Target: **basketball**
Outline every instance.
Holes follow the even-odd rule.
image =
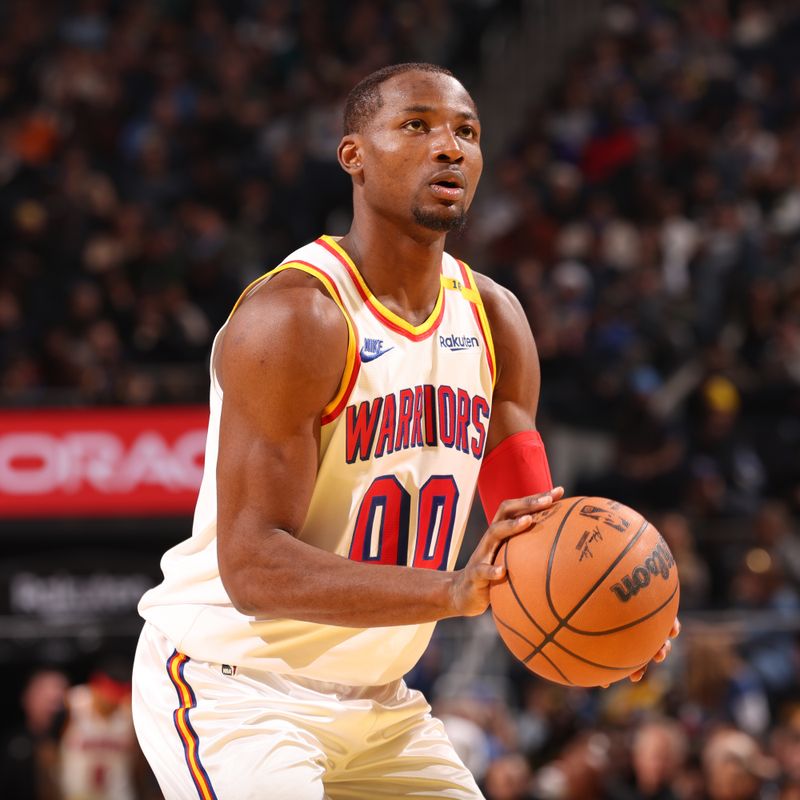
[[[507,540],[498,551],[494,563],[506,565],[506,577],[490,586],[491,608],[498,631],[510,651],[532,672],[557,683],[584,687],[604,685],[623,679],[649,662],[668,637],[678,611],[679,582],[674,559],[660,532],[637,512],[613,500],[595,497],[565,497],[535,515],[532,528]]]

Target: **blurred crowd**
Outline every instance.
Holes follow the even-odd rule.
[[[800,538],[779,503],[766,503],[754,522],[759,545],[745,550],[728,587],[725,611],[707,612],[711,572],[692,544],[688,517],[673,510],[652,516],[676,556],[681,580],[683,631],[666,662],[650,668],[639,684],[622,681],[604,690],[588,690],[551,684],[528,673],[498,642],[490,617],[455,631],[440,623],[433,644],[407,680],[427,693],[463,759],[480,779],[489,800],[800,800],[800,651],[797,632],[799,583],[788,573]]]
[[[4,797],[10,800],[161,800],[162,796],[136,741],[132,724],[130,703],[131,689],[129,660],[106,656],[98,662],[85,681],[72,685],[68,674],[57,666],[44,666],[34,669],[25,679],[20,696],[22,716],[18,724],[7,727],[0,739],[0,784]]]
[[[640,684],[624,680],[601,690],[561,686],[538,679],[491,641],[491,620],[486,620],[483,643],[493,667],[469,675],[446,667],[465,658],[461,638],[444,636],[440,625],[431,649],[408,679],[433,699],[434,713],[441,718],[458,752],[479,780],[488,800],[795,800],[800,797],[800,697],[795,683],[782,692],[770,690],[740,642],[749,634],[739,625],[706,624],[690,618],[668,659],[661,665],[651,666]],[[790,669],[796,673],[796,656]]]
[[[494,18],[511,13],[514,0],[460,2],[436,0],[414,3],[218,0],[127,3],[110,0],[80,0],[62,5],[41,0],[21,0],[0,6],[0,259],[0,398],[4,404],[61,403],[140,403],[204,399],[206,378],[202,367],[214,332],[225,319],[242,286],[322,231],[347,226],[351,186],[335,161],[343,98],[362,75],[397,60],[434,60],[476,69],[471,44]]]
[[[582,693],[533,681],[513,665],[504,690],[480,688],[452,700],[439,694],[443,712],[454,706],[458,729],[477,722],[470,746],[483,755],[484,782],[489,798],[737,800],[798,797],[800,551],[800,63],[800,7],[791,2],[700,0],[693,2],[641,2],[609,2],[602,29],[568,60],[550,94],[531,110],[527,123],[496,168],[464,245],[481,253],[480,265],[517,294],[528,314],[543,366],[540,420],[557,478],[574,492],[614,497],[646,511],[673,549],[681,578],[681,611],[691,621],[668,663],[636,686],[620,684],[603,693]]]
[[[464,641],[441,634],[449,625],[441,626],[424,658],[408,677],[409,684],[425,691],[461,758],[476,777],[488,800],[800,800],[800,698],[795,692],[777,696],[766,688],[753,665],[737,646],[741,633],[733,626],[690,624],[667,662],[650,670],[639,684],[621,681],[604,690],[565,687],[538,679],[492,641],[487,645],[494,669],[468,681],[447,671],[464,657]],[[130,711],[130,659],[114,656],[99,657],[82,680],[74,681],[68,670],[51,665],[35,668],[24,678],[20,693],[21,715],[16,725],[7,719],[0,733],[0,788],[12,800],[162,800],[162,795],[136,741]],[[467,623],[489,630],[493,624],[489,615]]]
[[[769,494],[800,508],[800,257],[800,134],[800,61],[800,10],[795,3],[706,0],[691,3],[619,2],[608,7],[605,30],[566,64],[561,80],[544,103],[534,109],[515,146],[495,171],[496,182],[472,233],[486,250],[490,272],[517,292],[528,312],[542,363],[542,414],[545,421],[579,431],[580,457],[569,458],[568,471],[584,489],[621,496],[643,507],[683,507],[700,516],[751,516]]]
[[[648,513],[671,545],[681,576],[683,613],[717,610],[714,626],[690,625],[669,661],[639,684],[596,693],[544,684],[510,663],[504,690],[479,685],[452,697],[437,684],[454,653],[428,657],[411,678],[428,692],[491,800],[797,800],[800,796],[800,691],[797,629],[800,607],[800,8],[791,0],[617,0],[606,7],[602,29],[568,58],[552,91],[531,108],[526,123],[485,178],[468,229],[450,248],[517,293],[529,317],[542,363],[541,425],[557,479],[571,491],[615,497]],[[350,186],[334,160],[343,98],[357,80],[376,67],[405,59],[447,64],[470,85],[480,76],[479,35],[497,20],[519,13],[522,3],[461,0],[374,2],[171,0],[138,3],[86,0],[63,4],[24,0],[0,8],[0,401],[3,405],[203,402],[207,391],[206,361],[210,342],[243,285],[320,232],[343,233],[349,221]]]

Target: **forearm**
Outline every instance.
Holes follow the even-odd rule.
[[[451,597],[452,573],[398,566],[364,564],[327,552],[298,540],[285,531],[273,530],[266,534],[237,534],[238,553],[220,562],[224,585],[236,608],[247,615],[275,618],[289,618],[320,623],[353,627],[374,627],[413,624],[435,621],[456,614]]]

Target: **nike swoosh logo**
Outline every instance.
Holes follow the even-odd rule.
[[[377,350],[379,351],[369,352],[365,351],[364,346],[360,350],[360,357],[363,362],[369,362],[374,360],[388,352],[395,348],[392,346],[385,348]]]

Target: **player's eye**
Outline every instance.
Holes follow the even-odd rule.
[[[459,128],[458,133],[462,138],[469,139],[473,139],[477,138],[477,132],[475,128],[469,125],[466,125]]]
[[[413,119],[406,122],[403,126],[404,128],[410,130],[417,132],[422,132],[426,130],[426,125],[422,120],[418,119]]]

